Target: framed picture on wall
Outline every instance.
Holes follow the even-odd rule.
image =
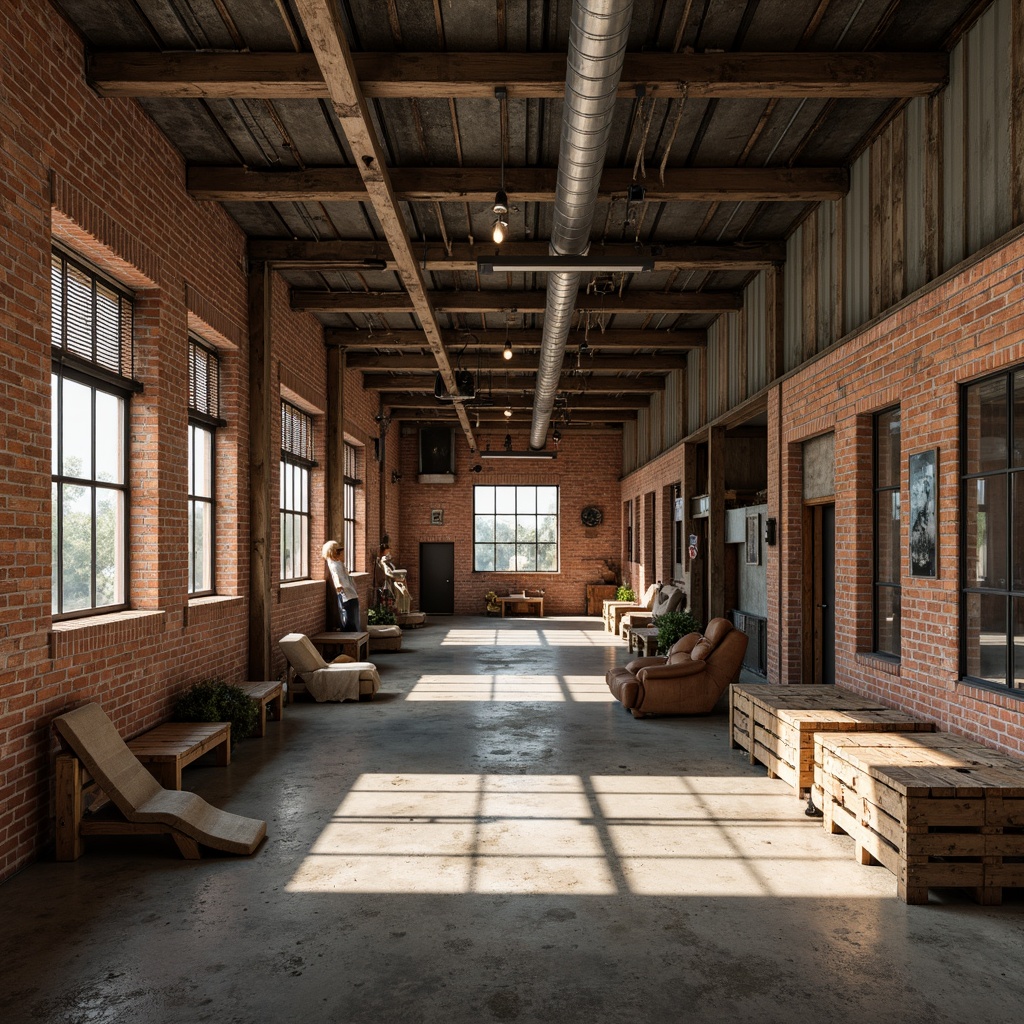
[[[760,561],[760,513],[746,515],[745,528],[745,562],[749,565],[758,565]]]
[[[938,449],[931,449],[909,456],[909,488],[910,510],[909,543],[910,574],[914,577],[933,578],[938,576],[937,553],[937,467]]]

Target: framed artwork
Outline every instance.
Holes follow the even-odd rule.
[[[444,518],[442,509],[431,509],[431,525],[443,525]]]
[[[746,538],[745,545],[745,562],[749,565],[758,565],[760,561],[760,513],[746,516],[745,529]]]
[[[909,456],[909,488],[910,510],[909,543],[910,574],[914,577],[936,578],[938,574],[937,553],[937,465],[938,449],[931,449]]]

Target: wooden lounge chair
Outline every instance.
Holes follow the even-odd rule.
[[[102,708],[92,702],[56,718],[53,724],[62,742],[75,755],[58,757],[57,816],[58,859],[75,859],[81,851],[82,834],[169,834],[186,859],[199,859],[199,844],[224,852],[246,855],[252,854],[266,836],[266,822],[217,809],[194,792],[164,789],[129,749]],[[82,766],[109,799],[120,816],[82,820]]]
[[[380,679],[375,665],[371,662],[355,662],[339,659],[328,665],[306,634],[289,633],[280,639],[279,645],[289,664],[289,688],[291,693],[304,688],[318,701],[370,700],[380,687]]]

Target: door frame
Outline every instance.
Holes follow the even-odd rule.
[[[825,507],[832,506],[834,515],[835,500],[834,495],[805,501],[802,510],[802,533],[803,537],[802,568],[802,683],[819,684],[823,682],[823,601],[822,515]],[[835,608],[833,600],[832,614],[834,635]],[[832,557],[833,567],[835,563],[835,553],[833,549]]]

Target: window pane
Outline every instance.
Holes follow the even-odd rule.
[[[104,482],[123,483],[124,456],[123,451],[124,440],[123,417],[124,401],[117,396],[101,391],[96,391],[96,479]]]
[[[52,614],[59,614],[61,609],[59,601],[60,563],[59,552],[60,536],[60,485],[54,481],[51,486],[51,586],[52,590],[51,607]]]
[[[91,606],[92,534],[92,493],[90,488],[77,485],[65,485],[63,489],[62,544],[62,574],[63,596],[62,611],[67,612],[86,609]]]
[[[492,516],[477,516],[475,519],[475,539],[477,543],[489,543],[494,541],[494,520]]]
[[[121,492],[103,488],[96,489],[96,606],[101,607],[121,602],[121,554],[123,550],[120,525],[122,518],[120,512]]]
[[[1014,424],[1013,453],[1012,466],[1017,467],[1024,466],[1024,371],[1019,370],[1013,375],[1014,408],[1014,415],[1013,420]]]
[[[519,543],[528,543],[532,544],[536,542],[536,519],[534,515],[524,516],[517,516],[516,538]]]
[[[1006,589],[1007,569],[1006,476],[998,475],[966,481],[965,540],[965,586]]]
[[[553,543],[557,543],[557,516],[551,515],[540,515],[538,518],[537,540],[541,542]]]
[[[1012,561],[1013,581],[1013,590],[1024,590],[1024,473],[1016,473],[1012,475],[1013,499]]]
[[[494,513],[494,488],[489,486],[477,486],[474,490],[474,510],[478,513]]]
[[[514,514],[516,510],[516,487],[495,487],[495,508],[498,513],[509,513]]]
[[[537,547],[537,571],[552,572],[558,571],[557,552],[557,545],[553,544],[539,544]]]
[[[877,495],[876,541],[877,549],[876,580],[880,582],[900,582],[900,499],[899,492],[883,492]]]
[[[876,590],[877,632],[876,644],[878,652],[899,656],[900,652],[900,587],[878,586]]]
[[[212,506],[204,502],[190,502],[189,516],[190,524],[190,589],[197,592],[213,590],[212,575]]]
[[[308,470],[301,467],[298,471],[297,489],[300,502],[299,509],[305,513],[309,513],[309,492],[310,474]]]
[[[901,416],[899,408],[880,413],[876,419],[877,428],[876,437],[876,487],[899,487],[900,480]]]
[[[63,383],[63,405],[62,409],[63,475],[91,480],[93,471],[92,460],[92,389],[77,382],[65,379]]]
[[[1018,599],[1013,599],[1012,607],[1013,613],[1013,620],[1012,625],[1014,637],[1013,654],[1013,687],[1018,688],[1024,687],[1024,600]]]
[[[308,553],[309,555],[309,521],[308,517],[302,516],[299,522],[297,559],[300,567],[298,575],[304,578],[309,576]]]
[[[533,514],[536,510],[536,488],[530,487],[518,487],[517,492],[516,511],[520,514]]]
[[[499,542],[515,542],[515,531],[516,517],[513,515],[499,515],[495,517],[495,539]]]
[[[964,457],[966,473],[972,474],[1005,468],[1007,464],[1007,386],[1005,377],[1002,376],[972,385],[967,388],[965,435],[966,443]]]
[[[536,546],[532,545],[519,545],[517,549],[516,569],[519,571],[536,571]]]
[[[968,594],[966,600],[965,645],[966,672],[970,676],[1002,685],[1006,684],[1007,658],[1006,613],[1006,598],[1001,595],[979,594]]]
[[[60,403],[59,380],[56,374],[51,374],[51,473],[56,476],[59,472],[59,442],[60,438],[59,427],[60,419],[59,415]]]
[[[537,487],[537,511],[542,513],[551,514],[557,513],[558,509],[558,488],[553,486]]]
[[[495,547],[495,563],[494,567],[495,571],[512,571],[516,568],[515,561],[515,544],[497,544]]]
[[[490,544],[476,544],[475,551],[474,569],[477,571],[494,571],[495,567],[494,562],[494,547]]]
[[[190,427],[190,431],[194,431],[192,482],[192,494],[197,497],[204,497],[211,498],[213,494],[213,469],[212,460],[213,432],[197,426]]]

